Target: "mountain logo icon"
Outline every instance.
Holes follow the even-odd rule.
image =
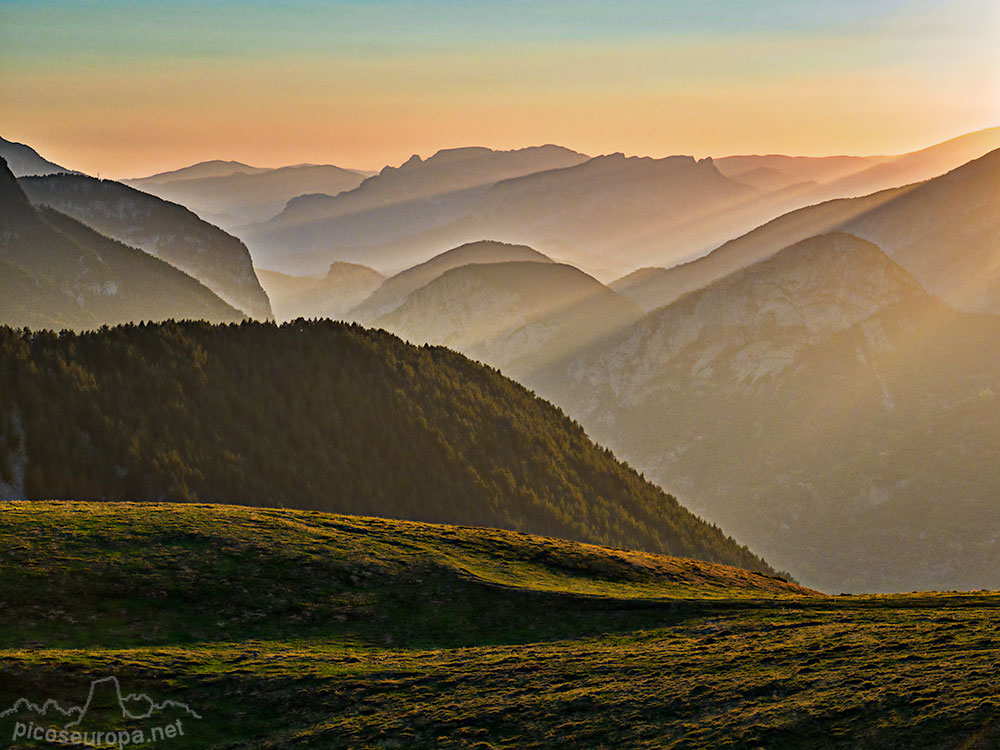
[[[37,716],[57,716],[66,720],[62,727],[69,729],[79,726],[94,704],[95,697],[108,690],[113,690],[111,703],[117,702],[123,719],[137,720],[150,719],[156,712],[172,709],[181,710],[193,719],[203,718],[185,703],[171,700],[157,702],[145,693],[136,693],[124,694],[117,676],[112,676],[92,680],[86,700],[81,706],[64,706],[52,698],[38,704],[24,698],[18,698],[10,708],[0,712],[0,719],[31,712]]]

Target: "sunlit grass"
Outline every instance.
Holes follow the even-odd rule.
[[[715,565],[625,552],[505,532],[303,512],[203,505],[6,503],[0,509],[4,616],[0,631],[0,707],[22,696],[79,701],[92,679],[115,674],[129,690],[187,702],[204,717],[186,721],[187,733],[170,747],[419,747],[920,748],[995,747],[1000,741],[996,676],[1000,596],[984,592],[861,597],[825,596],[770,578]],[[106,722],[121,722],[108,707]]]

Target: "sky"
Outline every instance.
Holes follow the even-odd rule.
[[[218,157],[262,166],[318,162],[371,170],[450,147],[477,145],[508,149],[554,142],[592,155],[621,151],[628,154],[718,156],[736,153],[853,154],[902,153],[1000,123],[1000,7],[998,0],[536,0],[387,0],[164,2],[159,0],[0,2],[0,136],[25,143],[64,166],[107,177],[135,177]]]

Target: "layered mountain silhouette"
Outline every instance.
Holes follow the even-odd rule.
[[[484,149],[458,149],[442,152],[425,161],[416,157],[397,168],[387,168],[355,189],[336,196],[304,196],[293,199],[279,216],[241,231],[258,264],[295,273],[319,273],[335,260],[363,263],[389,274],[431,257],[442,248],[486,238],[530,245],[556,260],[571,263],[602,279],[612,279],[640,266],[671,266],[702,256],[722,244],[788,212],[833,198],[856,196],[937,176],[987,152],[1000,133],[989,129],[917,152],[897,156],[849,157],[738,156],[696,161],[690,157],[640,158],[614,154],[591,159],[551,146],[514,152],[494,152]]]
[[[273,271],[257,270],[257,274],[270,299],[275,318],[280,322],[303,318],[320,318],[345,319],[353,308],[366,299],[383,283],[385,277],[373,269],[357,264],[334,262],[325,275],[305,276],[292,276]]]
[[[1000,576],[995,534],[1000,517],[995,501],[1000,485],[992,454],[1000,437],[999,358],[1000,317],[958,312],[924,290],[915,278],[871,243],[843,232],[807,239],[651,313],[616,339],[563,362],[538,389],[580,419],[590,433],[656,481],[669,483],[692,508],[725,527],[735,529],[777,564],[795,570],[807,583],[834,590],[894,590],[997,587]]]
[[[370,178],[356,192],[341,194],[335,202],[307,197],[290,202],[284,214],[248,233],[247,240],[253,251],[280,263],[296,266],[341,257],[381,268],[404,267],[431,256],[441,247],[454,246],[488,237],[529,245],[554,258],[564,260],[603,276],[612,276],[639,253],[703,253],[729,235],[732,222],[741,228],[748,219],[743,212],[768,218],[781,213],[769,195],[760,207],[753,200],[759,191],[723,177],[707,159],[699,163],[687,156],[656,160],[615,154],[447,193],[401,200],[364,211],[349,211],[345,205],[377,178]],[[749,202],[740,212],[721,213],[743,202]],[[316,249],[302,254],[303,247]]]
[[[787,245],[826,231],[842,230],[870,240],[917,277],[921,284],[961,310],[1000,313],[1000,248],[995,240],[1000,234],[1000,149],[924,183],[888,190],[860,198],[834,200],[801,209],[785,215],[727,243],[698,260],[667,269],[643,269],[613,283],[612,287],[648,310],[669,303],[685,293],[700,288],[732,272],[775,254]]]
[[[575,267],[547,262],[515,262],[470,264],[449,270],[413,293],[395,310],[373,321],[374,326],[391,331],[412,342],[444,345],[498,368],[525,382],[531,382],[531,373],[550,362],[623,330],[641,316],[640,309]]]
[[[1000,148],[1000,126],[964,135],[918,151],[886,159],[860,172],[845,176],[829,184],[830,191],[838,196],[850,197],[863,195],[889,188],[923,181],[936,177]]]
[[[845,230],[876,243],[895,260],[913,273],[927,289],[962,310],[1000,314],[1000,148],[984,156],[902,194],[879,208],[859,215],[843,225]]]
[[[57,329],[85,329],[131,321],[188,318],[219,322],[242,321],[243,314],[219,298],[197,280],[161,260],[102,235],[66,215],[49,208],[32,206],[7,166],[0,159],[0,268],[0,324]]]
[[[697,161],[690,157],[644,158],[615,155],[597,157],[577,166],[540,173],[500,183],[490,189],[467,218],[450,229],[458,233],[478,233],[531,245],[546,254],[599,272],[618,267],[622,260],[649,251],[650,244],[662,247],[662,237],[670,235],[679,252],[694,251],[684,243],[685,232],[720,211],[750,199],[758,192],[722,176],[710,160]]]
[[[0,434],[0,481],[9,482],[12,462],[26,461],[22,487],[13,488],[16,497],[188,500],[312,509],[519,530],[634,549],[667,552],[773,572],[762,560],[689,512],[600,447],[560,411],[494,371],[447,349],[411,346],[386,333],[329,321],[298,322],[280,327],[259,322],[230,327],[191,323],[122,327],[81,335],[33,334],[0,327]],[[74,415],[71,423],[88,433],[66,429],[67,415]]]
[[[269,169],[251,167],[235,162],[208,162],[172,172],[122,182],[133,187],[187,207],[203,218],[234,232],[244,225],[267,220],[281,212],[289,200],[297,196],[316,193],[334,195],[357,187],[365,177],[360,173],[331,165],[300,165]]]
[[[910,188],[899,188],[860,198],[833,200],[799,209],[777,218],[739,237],[727,242],[707,255],[692,261],[668,268],[656,267],[641,268],[611,283],[611,288],[634,301],[647,311],[669,304],[688,292],[700,289],[735,271],[772,256],[785,247],[807,238],[835,230],[851,220],[894,199]]]
[[[6,161],[7,167],[16,177],[35,175],[42,175],[62,173],[71,173],[71,170],[49,161],[40,156],[34,149],[25,144],[10,141],[0,138],[0,157]]]
[[[241,241],[203,220],[184,207],[109,180],[99,180],[81,175],[53,175],[41,177],[22,178],[19,183],[33,204],[51,207],[85,224],[101,234],[142,250],[165,261],[199,280],[226,302],[253,318],[266,319],[271,317],[270,303],[255,274],[249,253]]]
[[[444,149],[425,160],[416,155],[398,167],[387,167],[354,189],[336,196],[312,195],[293,199],[282,213],[262,225],[247,228],[244,236],[259,264],[296,271],[315,272],[337,259],[365,263],[384,271],[396,272],[424,260],[442,248],[490,235],[484,232],[457,242],[434,241],[409,250],[404,246],[409,237],[441,227],[457,219],[473,207],[484,191],[501,180],[581,163],[588,157],[558,146],[543,146],[510,151],[495,151],[483,148]]]
[[[860,172],[892,158],[882,157],[837,156],[829,157],[801,157],[771,154],[773,155],[742,155],[719,158],[714,160],[720,172],[731,179],[764,190],[776,190],[799,184],[819,185]]]
[[[434,256],[429,260],[401,272],[389,278],[361,304],[352,310],[351,317],[360,322],[369,323],[393,311],[402,305],[411,294],[448,271],[468,264],[498,263],[520,261],[547,263],[552,262],[550,258],[525,245],[517,245],[487,240],[481,240],[462,245]]]
[[[230,160],[209,160],[178,169],[158,173],[145,177],[122,180],[127,184],[138,184],[140,189],[146,189],[150,186],[208,178],[221,177],[237,174],[257,174],[267,172],[267,168],[255,167],[241,162]]]

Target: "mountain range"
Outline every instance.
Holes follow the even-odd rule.
[[[487,237],[531,246],[558,261],[571,263],[601,279],[612,279],[645,264],[672,265],[696,258],[770,220],[801,207],[841,197],[853,197],[939,175],[1000,146],[1000,128],[977,132],[916,152],[896,156],[840,157],[735,156],[696,161],[690,157],[640,158],[616,154],[591,158],[552,146],[513,152],[495,152],[484,149],[452,149],[422,160],[415,156],[398,168],[387,168],[355,189],[336,196],[305,196],[291,200],[285,210],[271,220],[239,230],[259,264],[292,273],[318,273],[336,259],[364,264],[390,274],[434,256],[443,249]]]
[[[588,157],[558,146],[544,146],[513,151],[494,151],[482,148],[445,149],[424,160],[415,155],[398,167],[388,167],[363,182],[357,189],[335,196],[305,196],[291,201],[283,212],[266,223],[247,228],[244,237],[259,263],[296,271],[315,269],[337,259],[365,263],[384,271],[399,271],[437,253],[409,251],[405,246],[413,236],[436,229],[461,217],[487,189],[502,180],[578,164]],[[468,239],[474,241],[491,235],[484,233]],[[446,249],[463,243],[443,244]]]
[[[281,212],[292,198],[306,194],[334,195],[357,187],[365,177],[360,173],[331,165],[300,165],[269,169],[253,167],[236,162],[206,162],[179,170],[121,182],[140,190],[188,207],[204,219],[229,231],[237,231],[245,225],[267,220]]]
[[[831,200],[786,214],[726,243],[703,258],[670,268],[644,268],[611,284],[613,288],[649,310],[664,305],[723,276],[773,255],[783,247],[819,233],[842,230],[870,240],[917,277],[925,287],[961,310],[1000,313],[1000,253],[996,240],[1000,230],[1000,148],[927,182],[886,190],[858,198]]]
[[[333,262],[326,274],[307,276],[291,276],[280,272],[257,269],[256,273],[270,300],[277,321],[284,322],[300,318],[327,318],[338,320],[347,319],[351,310],[365,300],[382,285],[385,277],[375,270],[362,265],[343,262]]]
[[[524,382],[530,382],[531,372],[626,328],[642,316],[641,309],[573,266],[548,262],[515,261],[498,263],[472,263],[448,270],[413,293],[395,310],[372,321],[374,327],[386,329],[412,342],[443,345],[491,365]]]
[[[444,345],[501,370],[566,410],[598,440],[699,512],[819,589],[860,591],[994,586],[1000,567],[989,530],[997,525],[989,498],[998,492],[989,451],[999,437],[997,339],[1000,308],[1000,150],[988,151],[1000,131],[992,128],[902,156],[852,157],[737,156],[714,159],[587,156],[553,146],[510,152],[457,148],[382,171],[335,195],[294,196],[274,219],[244,229],[256,262],[309,276],[258,270],[278,320],[331,317],[384,329],[417,344]],[[32,227],[30,244],[4,233],[5,322],[36,327],[94,328],[101,324],[150,319],[144,312],[75,293],[68,258],[51,250],[69,234],[84,245],[117,248],[80,256],[83,264],[157,253],[216,292],[200,287],[238,320],[247,309],[211,277],[206,262],[218,263],[224,277],[255,276],[246,247],[185,209],[126,187],[77,175],[21,178],[32,206],[10,178],[1,199],[15,226]],[[264,178],[270,171],[230,162],[211,162],[147,179],[147,185]],[[643,267],[607,285],[601,283],[647,258],[680,259],[701,256],[676,265]],[[489,522],[521,529],[514,517],[494,507]],[[190,488],[209,469],[200,465],[174,488]],[[223,318],[185,308],[161,317]],[[182,245],[161,244],[178,225]],[[114,282],[87,287],[115,297]],[[198,246],[187,241],[198,232],[208,233]],[[332,365],[308,361],[299,370]],[[571,533],[550,524],[546,533]]]
[[[198,279],[227,303],[256,319],[271,318],[270,303],[255,274],[249,252],[240,240],[201,219],[187,208],[110,180],[99,180],[83,175],[56,174],[42,177],[23,177],[18,182],[32,203],[52,208],[77,220],[103,235],[141,250]]]
[[[582,422],[590,434],[659,483],[669,483],[692,508],[727,528],[735,529],[777,564],[792,569],[809,585],[840,590],[886,590],[995,587],[1000,576],[996,542],[998,484],[991,453],[1000,435],[1000,404],[995,393],[1000,377],[1000,317],[959,312],[924,290],[915,278],[870,242],[841,231],[804,240],[654,311],[616,338],[560,363],[544,378],[530,384]]]
[[[51,208],[33,206],[4,162],[0,160],[0,285],[0,323],[17,327],[85,329],[131,321],[194,318],[217,322],[237,322],[244,319],[243,313],[226,303],[199,281],[159,259],[100,234],[72,218]]]

